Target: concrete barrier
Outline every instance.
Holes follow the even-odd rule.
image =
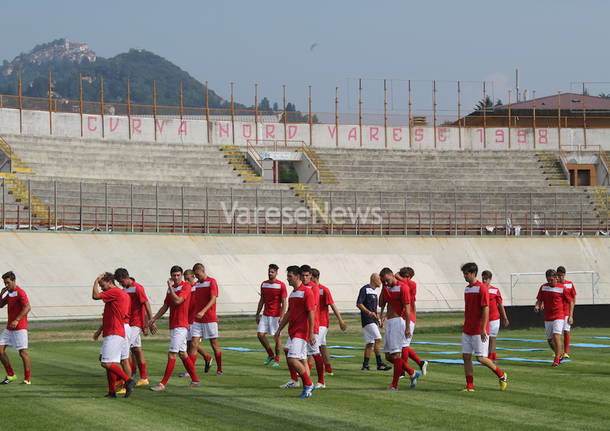
[[[377,237],[227,236],[140,234],[6,232],[0,232],[0,271],[15,270],[19,283],[29,294],[33,305],[32,318],[67,318],[83,316],[99,316],[103,305],[90,299],[91,282],[100,273],[124,266],[146,287],[155,307],[162,302],[169,270],[174,263],[187,268],[196,262],[203,262],[212,276],[218,279],[220,288],[219,309],[221,313],[254,313],[258,299],[258,287],[265,277],[268,263],[275,263],[282,267],[281,278],[285,279],[285,267],[292,264],[309,264],[320,269],[322,282],[331,288],[336,301],[342,311],[355,311],[355,299],[359,288],[367,282],[370,274],[386,266],[396,270],[405,265],[412,266],[416,272],[419,310],[453,310],[462,308],[464,282],[458,268],[463,262],[476,261],[481,269],[491,269],[494,273],[494,282],[503,292],[509,305],[510,273],[543,271],[550,267],[565,265],[569,271],[584,270],[597,271],[601,277],[595,303],[606,302],[610,299],[610,247],[609,239],[602,238],[433,238]],[[545,280],[539,279],[520,287],[519,297],[533,301],[538,287]],[[578,286],[580,304],[592,302],[590,287]],[[1,311],[0,318],[5,318],[5,310]]]

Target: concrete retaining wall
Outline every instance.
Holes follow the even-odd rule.
[[[150,117],[103,116],[86,114],[82,116],[70,113],[51,113],[40,111],[23,111],[21,118],[17,109],[1,108],[0,113],[0,134],[24,134],[34,136],[54,136],[91,139],[154,141],[165,143],[212,144],[218,145],[227,144],[245,145],[250,140],[268,141],[279,140],[298,141],[318,147],[371,148],[411,149],[468,150],[487,149],[491,150],[558,149],[560,144],[583,145],[586,139],[588,145],[598,145],[610,151],[610,129],[559,129],[553,128],[518,128],[514,129],[500,128],[473,128],[437,127],[435,140],[435,129],[431,127],[413,127],[409,133],[409,127],[394,127],[368,126],[346,125],[314,124],[310,133],[309,124],[288,124],[285,129],[283,123],[265,123],[218,121],[211,121],[209,127],[205,120],[193,119],[157,118],[156,122]]]
[[[461,308],[464,283],[458,267],[464,262],[475,261],[481,268],[494,271],[494,283],[501,289],[510,304],[510,272],[541,272],[550,267],[565,265],[569,271],[584,270],[598,271],[601,280],[596,293],[596,303],[610,301],[610,240],[602,238],[442,238],[361,237],[219,236],[143,234],[67,233],[0,232],[2,272],[14,269],[20,285],[30,294],[34,318],[59,318],[100,315],[102,304],[90,299],[91,282],[100,272],[125,266],[137,280],[145,286],[156,308],[162,302],[170,266],[177,264],[187,267],[200,260],[206,265],[211,275],[218,279],[220,288],[219,311],[223,313],[254,313],[258,299],[258,286],[265,277],[267,265],[273,262],[282,267],[281,278],[285,279],[285,266],[306,263],[321,269],[323,283],[330,287],[340,310],[354,312],[357,290],[367,282],[370,275],[386,265],[395,270],[406,264],[415,268],[418,285],[418,310],[445,310]],[[514,295],[518,303],[531,303],[544,277],[530,277],[528,282],[519,284]],[[591,285],[573,278],[579,293],[578,303],[591,303]],[[5,310],[1,310],[0,318],[5,318]]]

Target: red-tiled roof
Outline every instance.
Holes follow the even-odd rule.
[[[561,94],[543,97],[522,102],[515,103],[508,105],[495,106],[495,110],[505,110],[510,106],[511,110],[532,110],[534,107],[538,110],[556,110],[559,108],[562,110],[605,110],[610,111],[610,99],[573,93],[561,93]]]

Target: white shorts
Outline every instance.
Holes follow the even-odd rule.
[[[383,351],[386,353],[394,354],[402,351],[402,348],[407,346],[407,340],[405,336],[405,331],[406,325],[405,320],[400,317],[397,317],[386,320],[384,346]]]
[[[382,338],[380,333],[379,326],[375,323],[371,323],[366,325],[361,329],[363,329],[363,333],[365,344],[374,344],[375,340],[379,340]]]
[[[137,326],[130,326],[129,341],[130,348],[134,348],[134,347],[138,348],[142,346],[141,337],[142,328],[141,328]]]
[[[562,333],[564,329],[564,323],[565,325],[564,319],[556,319],[558,320],[549,321],[545,321],[545,328],[547,339],[552,339],[554,333],[555,334],[562,334]]]
[[[489,336],[485,342],[483,342],[480,335],[470,335],[463,333],[462,336],[462,353],[467,354],[472,354],[478,357],[488,357]]]
[[[126,338],[119,335],[109,335],[103,338],[103,340],[100,355],[100,361],[103,363],[120,363],[122,354],[125,344],[127,345]]]
[[[287,358],[295,358],[301,360],[307,360],[307,354],[309,343],[303,339],[299,338],[288,338],[286,345],[287,350],[288,348]]]
[[[410,337],[406,338],[406,347],[410,346],[412,338],[413,338],[414,330],[416,325],[415,322],[411,321],[410,322]]]
[[[207,339],[213,339],[218,338],[218,323],[216,322],[203,323],[197,322],[192,323],[191,331],[192,337],[195,337]]]
[[[564,322],[563,331],[566,332],[570,332],[571,328],[571,326],[568,322],[569,316],[567,316],[564,318]]]
[[[4,329],[0,337],[0,345],[7,346],[11,346],[15,351],[23,350],[28,348],[28,333],[27,329],[14,330]]]
[[[328,327],[323,326],[319,326],[319,333],[317,337],[318,340],[317,343],[320,346],[325,346],[327,345],[326,338],[328,331]]]
[[[178,327],[176,328],[170,329],[170,341],[168,351],[175,353],[182,352],[186,352],[187,348],[187,339],[186,341],[188,329],[185,327]]]
[[[489,336],[492,337],[496,338],[498,335],[500,327],[500,319],[498,319],[489,322]]]
[[[263,315],[260,319],[257,329],[257,333],[263,333],[273,335],[275,334],[279,326],[279,317],[275,317]]]
[[[129,359],[130,353],[131,328],[129,324],[124,324],[124,328],[125,332],[124,342],[121,351],[121,360]]]
[[[320,348],[319,350],[320,344],[319,345],[320,339],[320,335],[318,334],[314,334],[315,338],[315,344],[307,343],[307,356],[311,356],[315,355],[320,354]]]

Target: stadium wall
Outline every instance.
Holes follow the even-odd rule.
[[[162,143],[205,144],[227,144],[246,145],[248,141],[298,141],[318,147],[363,148],[386,148],[398,149],[479,150],[557,150],[560,145],[597,145],[606,150],[610,150],[610,129],[504,128],[498,128],[416,127],[393,127],[348,125],[312,124],[311,132],[308,124],[265,123],[218,121],[210,121],[209,125],[203,119],[157,117],[156,121],[150,117],[100,115],[61,113],[38,111],[0,108],[0,134],[22,134],[34,136],[50,136],[92,139],[155,141]]]
[[[416,272],[419,310],[458,310],[462,308],[464,282],[458,267],[463,263],[474,260],[482,269],[491,269],[494,274],[494,282],[502,291],[507,304],[511,304],[510,274],[514,272],[542,272],[550,267],[565,265],[569,271],[583,270],[598,271],[601,281],[595,293],[595,304],[609,302],[610,242],[604,238],[450,238],[359,237],[225,236],[147,234],[0,232],[2,272],[13,269],[18,277],[18,282],[28,293],[33,305],[32,318],[67,318],[100,316],[103,304],[91,299],[91,283],[99,273],[123,266],[146,287],[155,308],[162,303],[170,266],[177,264],[187,267],[198,261],[204,262],[211,276],[218,278],[220,289],[219,312],[254,314],[258,300],[258,287],[266,275],[267,265],[273,262],[282,267],[281,279],[285,279],[284,268],[289,265],[307,263],[320,269],[322,283],[330,287],[340,310],[354,313],[357,293],[360,287],[368,282],[370,274],[386,266],[396,270],[405,265],[412,266]],[[539,286],[545,280],[540,276],[518,286],[513,295],[513,303],[532,304]],[[572,278],[578,290],[578,304],[593,303],[591,288]],[[0,319],[6,319],[5,310],[0,310]]]

